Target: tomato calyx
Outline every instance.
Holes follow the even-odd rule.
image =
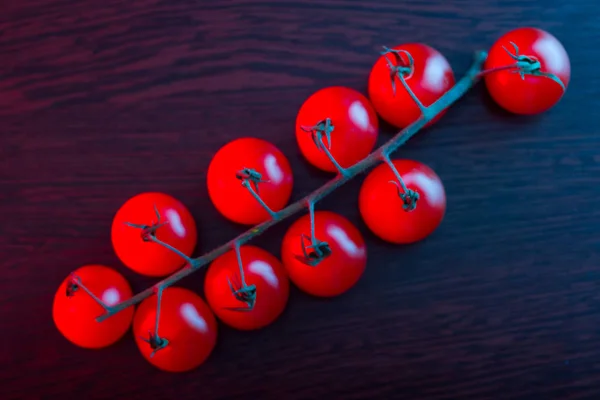
[[[79,286],[72,280],[66,284],[66,297],[73,297],[78,290],[79,290]]]
[[[82,282],[82,278],[74,273],[71,273],[69,282],[67,283],[65,293],[67,297],[71,298],[81,289],[88,295],[99,305],[108,313],[112,309],[86,287]]]
[[[257,292],[255,284],[249,285],[243,284],[239,288],[240,284],[236,285],[238,288],[234,287],[234,286],[229,278],[227,278],[228,283],[231,291],[234,297],[240,302],[245,303],[246,307],[227,307],[226,309],[233,311],[251,311],[254,307],[256,300],[256,296]]]
[[[153,290],[156,295],[157,300],[156,315],[156,319],[154,328],[154,332],[148,330],[148,339],[140,336],[139,338],[143,341],[149,344],[151,349],[153,350],[150,355],[150,359],[154,356],[156,352],[166,347],[169,343],[168,339],[159,336],[158,331],[161,312],[162,295],[165,287],[159,286]]]
[[[318,122],[314,126],[308,127],[304,126],[300,126],[301,129],[306,132],[311,134],[311,137],[314,143],[320,151],[324,148],[323,136],[325,136],[327,140],[327,148],[331,150],[331,132],[333,132],[335,128],[330,118],[326,118]]]
[[[159,334],[155,334],[150,331],[148,333],[148,339],[144,338],[145,337],[140,337],[140,339],[149,344],[152,350],[153,350],[151,354],[150,353],[150,357],[154,356],[156,352],[164,348],[168,345],[169,341],[165,338],[162,338],[157,335]]]
[[[236,280],[233,284],[229,277],[227,279],[232,295],[240,302],[245,303],[246,307],[226,307],[226,309],[233,311],[252,311],[256,302],[257,290],[255,284],[247,285],[244,272],[240,249],[240,243],[236,241],[233,246],[235,251],[241,280]]]
[[[141,230],[141,238],[143,242],[153,242],[178,255],[193,267],[197,266],[201,261],[198,259],[194,259],[186,255],[186,254],[169,244],[164,242],[157,238],[156,233],[158,229],[168,224],[170,222],[168,221],[161,222],[161,216],[156,205],[154,205],[154,209],[157,219],[157,220],[149,225],[145,224],[137,224],[129,222],[125,222],[125,225]]]
[[[321,262],[332,254],[332,250],[327,242],[321,241],[315,238],[311,239],[307,235],[301,234],[301,246],[303,255],[295,255],[296,259],[305,264],[312,267],[315,267]],[[308,239],[309,244],[305,243]]]
[[[242,181],[242,186],[245,187],[256,200],[269,214],[274,220],[278,214],[271,209],[259,195],[258,183],[268,183],[271,181],[262,179],[262,174],[252,168],[244,168],[236,173],[236,178]]]
[[[562,81],[555,75],[550,73],[546,73],[541,71],[541,65],[539,61],[535,57],[524,55],[519,55],[519,48],[514,42],[510,42],[514,49],[515,53],[511,53],[507,48],[503,46],[503,48],[508,54],[512,58],[516,61],[516,67],[519,69],[511,72],[514,73],[519,73],[523,81],[525,79],[525,75],[544,76],[549,78],[553,80],[558,83],[562,87],[563,91],[566,89]]]
[[[403,202],[403,209],[408,212],[413,211],[416,207],[418,201],[420,197],[419,193],[411,189],[409,189],[393,180],[388,182],[392,184],[397,188],[398,197],[399,196]]]
[[[242,181],[242,185],[246,187],[250,185],[257,194],[259,194],[259,190],[258,183],[268,183],[271,181],[262,179],[262,174],[257,171],[253,169],[244,167],[244,168],[236,173],[236,178]]]
[[[141,224],[137,224],[126,222],[125,224],[131,227],[141,229],[141,237],[144,242],[156,241],[156,231],[161,227],[169,223],[167,221],[161,222],[161,216],[155,204],[154,207],[155,213],[157,217],[157,221],[151,225]]]
[[[403,209],[408,212],[413,211],[416,207],[418,201],[420,197],[419,193],[413,190],[408,188],[405,183],[397,169],[386,152],[382,157],[383,161],[387,164],[392,171],[396,179],[387,182],[397,187],[397,193],[403,202]]]
[[[513,41],[509,42],[514,49],[514,53],[513,53],[503,46],[502,47],[510,57],[516,61],[514,64],[490,69],[490,70],[483,71],[478,75],[484,75],[486,74],[504,70],[511,70],[508,72],[520,74],[522,80],[525,80],[525,75],[546,77],[559,84],[564,91],[566,91],[566,87],[560,78],[554,74],[541,71],[541,64],[537,57],[519,54],[519,48]]]
[[[384,50],[380,53],[385,59],[390,72],[390,77],[393,94],[396,95],[396,87],[395,78],[397,77],[402,81],[411,77],[414,70],[414,60],[410,53],[404,50],[396,50],[383,46]],[[394,63],[388,58],[388,54],[392,55],[394,59]],[[402,57],[402,55],[406,56],[407,60],[406,62]]]
[[[331,132],[333,132],[335,128],[330,118],[326,118],[320,121],[315,125],[310,127],[300,126],[300,129],[311,134],[311,137],[318,150],[324,152],[330,161],[342,176],[348,176],[348,171],[340,165],[330,151],[331,147]],[[327,140],[327,145],[324,144],[323,135]]]
[[[318,240],[315,234],[315,212],[314,207],[315,203],[314,199],[310,198],[307,201],[308,211],[309,209],[310,229],[311,232],[310,237],[302,233],[300,237],[301,243],[302,255],[295,255],[296,259],[304,264],[315,268],[319,263],[332,254],[332,250],[327,242]]]

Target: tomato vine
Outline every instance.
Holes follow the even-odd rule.
[[[348,89],[336,87],[316,93],[329,99],[343,93],[353,98],[363,111],[362,130],[366,135],[361,146],[355,146],[342,162],[332,149],[331,135],[337,124],[328,117],[307,124],[302,124],[319,114],[319,104],[311,103],[304,112],[311,118],[298,118],[297,137],[306,146],[305,133],[316,147],[301,149],[308,161],[322,169],[337,172],[334,178],[305,197],[285,207],[291,191],[292,178],[288,162],[274,146],[255,139],[239,139],[220,151],[219,165],[227,165],[227,174],[235,177],[240,187],[227,180],[225,191],[211,194],[219,204],[215,204],[228,219],[247,224],[256,217],[262,222],[224,244],[196,258],[190,257],[196,238],[195,226],[185,207],[172,198],[163,197],[163,204],[150,210],[134,204],[137,215],[147,216],[151,212],[156,218],[156,222],[114,220],[113,230],[135,245],[135,241],[151,242],[155,250],[142,262],[129,267],[151,276],[170,274],[180,260],[184,267],[132,297],[127,293],[117,302],[109,303],[93,292],[76,272],[64,281],[57,295],[66,293],[69,298],[81,291],[88,296],[82,310],[93,308],[105,311],[93,321],[98,324],[140,302],[145,314],[135,317],[134,331],[147,330],[135,340],[148,346],[141,351],[145,357],[160,368],[173,371],[190,369],[209,356],[216,339],[216,325],[208,307],[198,295],[181,290],[168,289],[182,279],[218,259],[219,273],[212,274],[211,281],[224,285],[210,290],[209,301],[216,314],[228,324],[244,329],[254,329],[268,324],[282,312],[288,297],[288,282],[278,260],[259,249],[244,245],[276,224],[302,211],[308,211],[307,215],[297,221],[284,240],[288,247],[282,251],[292,280],[308,292],[319,296],[333,296],[344,292],[358,280],[366,264],[364,242],[357,229],[342,217],[330,212],[315,212],[315,205],[330,193],[368,169],[381,164],[368,182],[371,187],[387,180],[395,186],[393,193],[377,189],[378,199],[386,198],[387,205],[411,214],[417,207],[423,196],[413,178],[403,179],[399,169],[405,173],[408,165],[428,178],[428,190],[436,190],[438,203],[424,203],[425,208],[436,213],[424,223],[423,214],[417,212],[406,218],[398,216],[394,222],[412,220],[420,229],[405,235],[380,226],[384,223],[385,207],[374,213],[371,198],[361,197],[361,212],[367,223],[378,236],[396,243],[409,243],[427,235],[439,224],[445,210],[445,194],[439,177],[425,166],[391,160],[390,156],[420,130],[434,122],[454,103],[479,81],[485,78],[493,95],[502,100],[511,94],[495,80],[486,80],[498,73],[516,74],[522,81],[527,76],[553,81],[552,85],[542,82],[544,92],[551,94],[542,105],[532,106],[520,104],[513,111],[522,113],[540,112],[554,104],[564,92],[570,75],[570,70],[555,73],[542,70],[544,59],[520,53],[519,48],[511,39],[515,33],[505,39],[514,48],[512,52],[497,42],[489,55],[484,51],[475,52],[473,63],[464,76],[435,100],[422,102],[408,82],[415,72],[415,59],[405,48],[415,49],[430,57],[442,57],[433,48],[413,44],[393,49],[385,47],[375,67],[380,71],[382,65],[386,65],[393,95],[404,89],[403,96],[420,115],[381,147],[368,154],[373,141],[374,113],[363,96]],[[166,308],[184,307],[195,323],[178,330],[171,326],[171,334],[183,338],[207,338],[206,346],[193,349],[197,357],[177,366],[166,356],[154,357],[156,353],[170,345],[170,338],[159,335],[162,303],[167,294]],[[234,158],[240,163],[254,163],[265,154],[256,152],[249,156],[243,152],[249,142],[256,143],[273,159],[279,159],[284,167],[280,173],[286,180],[267,196],[259,186],[270,181],[252,166],[233,168],[227,163]],[[191,236],[180,235],[178,241],[186,247],[181,249],[156,236],[169,221],[162,218],[160,207],[173,211],[171,207],[178,208]],[[341,250],[327,261],[334,251],[330,244],[331,232],[323,229],[324,225],[331,226],[346,237],[354,237],[358,256],[350,262],[350,255]],[[260,307],[261,320],[231,318],[231,312],[252,312],[257,305],[258,286],[274,293],[278,300],[269,307]],[[318,267],[333,264],[332,259],[336,260],[334,270],[346,279],[335,287],[324,285]],[[253,217],[236,213],[231,209],[242,196],[253,211]],[[245,274],[242,252],[263,268]],[[438,73],[438,88],[455,82],[451,70],[444,63],[445,82]],[[228,304],[233,299],[244,306],[214,309],[215,304]],[[152,263],[158,256],[169,261],[168,270]],[[122,323],[110,339],[115,340],[123,334]],[[529,30],[526,34],[540,36],[546,32]],[[180,345],[174,348],[183,355],[188,351]],[[310,286],[311,279],[321,279],[318,286]],[[209,171],[213,181],[218,181],[220,177]],[[322,222],[319,229],[314,229],[317,218]],[[149,298],[155,295],[156,303],[148,304]],[[123,226],[138,233],[122,232]],[[356,121],[344,122],[356,129]],[[59,329],[70,329],[64,321]],[[556,83],[562,90],[561,94],[556,92]],[[127,246],[122,247],[122,254],[126,254]],[[181,233],[174,229],[173,237]],[[171,321],[180,317],[165,317]],[[104,344],[99,341],[88,346]],[[178,229],[187,232],[183,225]],[[224,296],[229,291],[232,297]]]
[[[475,53],[474,61],[472,65],[463,77],[447,92],[429,107],[423,107],[421,117],[398,133],[386,143],[359,162],[348,168],[344,168],[338,165],[338,174],[330,181],[305,197],[291,204],[277,212],[272,212],[270,219],[259,224],[226,243],[199,257],[193,258],[181,253],[179,254],[187,263],[183,268],[149,288],[140,292],[129,299],[111,306],[101,303],[105,313],[97,317],[98,322],[104,321],[111,316],[129,307],[139,303],[148,297],[161,292],[232,249],[239,251],[239,247],[260,235],[279,222],[294,215],[303,210],[313,209],[316,203],[350,180],[369,168],[387,160],[391,154],[404,144],[430,121],[464,95],[480,78],[483,64],[488,54],[484,51]],[[154,234],[148,234],[145,239],[161,244]],[[322,147],[326,147],[326,142],[320,137]],[[400,185],[404,184],[400,179]]]

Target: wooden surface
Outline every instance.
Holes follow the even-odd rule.
[[[600,134],[597,115],[600,105],[598,5],[596,0],[497,1],[465,0],[383,1],[317,0],[303,1],[50,0],[1,2],[0,9],[0,254],[2,270],[0,281],[0,399],[59,398],[259,398],[556,399],[600,399]],[[494,107],[481,84],[449,111],[439,124],[410,141],[398,154],[430,164],[444,180],[448,198],[447,216],[437,232],[421,244],[401,247],[384,244],[367,231],[357,212],[358,179],[322,202],[322,207],[341,212],[357,224],[368,242],[369,262],[365,275],[354,289],[333,301],[316,300],[293,289],[287,311],[271,328],[243,334],[221,326],[217,347],[207,364],[192,373],[177,375],[158,372],[141,358],[130,333],[117,345],[97,352],[76,348],[59,335],[51,319],[52,296],[63,277],[84,263],[103,263],[122,270],[137,292],[154,283],[121,267],[110,245],[110,224],[115,211],[128,197],[143,191],[165,191],[189,206],[200,228],[199,254],[224,242],[243,230],[219,217],[207,197],[205,180],[208,162],[220,145],[247,134],[270,140],[288,155],[295,174],[294,199],[302,196],[328,180],[305,163],[295,145],[294,120],[301,103],[315,90],[332,84],[363,90],[380,46],[419,40],[437,48],[449,59],[458,77],[470,65],[472,50],[486,49],[506,30],[527,24],[547,29],[560,39],[570,55],[573,81],[560,104],[542,117],[512,117]],[[291,220],[278,226],[255,242],[279,255],[280,238]],[[185,287],[201,288],[202,271],[184,280]],[[393,131],[385,128],[380,139],[385,141]]]

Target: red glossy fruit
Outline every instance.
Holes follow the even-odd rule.
[[[272,144],[264,140],[246,137],[234,140],[225,145],[215,154],[208,168],[207,179],[208,193],[213,204],[221,214],[231,221],[242,224],[253,225],[267,220],[271,217],[246,187],[242,186],[242,180],[237,177],[243,169],[251,169],[260,174],[260,180],[265,181],[251,186],[256,192],[256,187],[261,198],[271,210],[278,211],[285,207],[289,200],[293,186],[293,175],[289,162],[283,153]]]
[[[378,133],[378,121],[376,113],[366,97],[355,90],[344,87],[335,86],[322,89],[311,95],[303,104],[298,113],[296,123],[296,137],[301,153],[314,166],[324,171],[337,172],[336,168],[323,150],[318,148],[313,139],[313,134],[306,131],[329,118],[334,129],[330,134],[331,141],[329,151],[337,162],[344,168],[349,167],[368,156],[375,145]],[[327,138],[323,135],[323,142],[328,145]]]
[[[78,346],[86,348],[100,348],[108,346],[119,340],[129,329],[133,315],[133,307],[128,308],[112,316],[101,322],[96,322],[96,318],[105,313],[104,309],[87,293],[80,287],[72,282],[80,282],[93,294],[107,305],[111,306],[131,298],[132,291],[126,279],[114,269],[100,265],[87,265],[79,268],[73,272],[73,276],[67,277],[60,285],[55,295],[53,305],[53,319],[58,330],[71,342]]]
[[[156,277],[170,274],[181,268],[186,263],[180,256],[156,243],[144,241],[142,229],[134,228],[125,223],[131,223],[149,226],[158,223],[155,207],[160,215],[160,223],[167,222],[156,230],[156,238],[170,245],[185,254],[190,256],[195,248],[197,241],[197,231],[193,217],[185,206],[173,197],[162,193],[149,192],[136,195],[128,200],[117,212],[113,220],[111,236],[113,247],[118,257],[126,266],[140,274]]]
[[[389,59],[394,66],[409,66],[407,55],[402,55],[400,64],[393,54],[388,53],[378,59],[372,68],[369,78],[368,85],[369,97],[376,111],[384,120],[398,128],[404,128],[417,120],[421,115],[421,111],[402,84],[398,76],[394,76],[395,93],[392,84],[389,67],[385,57]],[[430,106],[454,85],[455,79],[451,66],[443,55],[435,49],[422,43],[408,43],[393,48],[392,50],[402,50],[408,52],[414,60],[413,70],[404,77],[408,86],[424,106]],[[435,123],[446,112],[444,111],[431,121],[428,125]]]
[[[328,243],[331,253],[315,266],[308,265],[297,259],[304,256],[302,240],[303,234],[308,240],[304,241],[309,244],[311,235],[310,216],[305,215],[292,224],[285,235],[282,244],[282,260],[292,282],[302,290],[315,296],[328,297],[336,296],[345,292],[355,285],[365,270],[367,258],[367,249],[360,232],[350,221],[338,214],[327,211],[316,211],[315,216],[315,237],[320,241]]]
[[[511,57],[507,51],[515,55],[516,51],[511,42],[518,46],[518,54],[528,56],[535,60],[539,61],[542,72],[553,74],[559,78],[566,88],[570,80],[570,61],[567,53],[561,43],[551,34],[540,29],[529,27],[525,27],[512,30],[498,39],[491,48],[484,66],[484,71],[513,64],[517,61]],[[557,103],[563,95],[564,91],[560,84],[547,77],[540,76],[524,75],[524,79],[512,70],[503,70],[496,72],[490,73],[485,76],[485,82],[488,90],[494,100],[503,108],[513,113],[520,114],[535,114],[543,112],[549,109]]]
[[[154,350],[148,342],[151,333],[155,333],[155,325],[157,306],[157,297],[153,296],[146,299],[141,303],[135,313],[133,324],[133,329],[137,346],[146,360],[159,369],[171,372],[184,372],[198,367],[208,358],[215,346],[217,338],[217,324],[215,318],[210,309],[200,296],[189,290],[177,287],[169,287],[163,291],[160,312],[160,317],[158,333],[159,338],[168,340],[168,344],[164,347],[159,349],[151,356]]]
[[[404,202],[399,196],[399,187],[389,182],[396,180],[393,170],[386,164],[382,164],[371,171],[362,184],[359,196],[359,209],[365,223],[374,234],[386,241],[399,244],[406,244],[415,242],[423,239],[432,233],[440,224],[443,219],[446,208],[446,197],[444,188],[440,179],[432,169],[425,165],[416,161],[408,160],[393,160],[394,165],[398,171],[408,189],[416,191],[420,197],[414,210],[408,212],[403,208]]]
[[[211,264],[205,278],[205,295],[209,305],[220,320],[232,327],[242,330],[250,330],[262,328],[270,324],[278,318],[284,310],[288,300],[289,292],[289,281],[285,270],[278,259],[263,249],[253,246],[246,245],[240,247],[241,260],[244,267],[244,279],[247,286],[255,285],[256,291],[256,297],[253,307],[250,311],[246,302],[235,297],[228,282],[231,282],[235,291],[242,287],[242,282],[236,254],[234,249],[219,257]]]

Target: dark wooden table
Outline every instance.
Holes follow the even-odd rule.
[[[4,1],[0,7],[0,259],[0,399],[58,398],[248,398],[567,399],[600,398],[600,141],[599,5],[596,0],[494,1],[469,0],[419,1],[273,1],[50,0],[46,1]],[[132,273],[119,263],[110,244],[110,223],[116,209],[131,195],[150,190],[168,192],[187,204],[198,222],[201,254],[244,230],[218,216],[207,196],[205,180],[209,160],[219,147],[237,137],[250,135],[270,140],[289,156],[296,178],[294,197],[299,198],[329,179],[308,166],[295,146],[294,120],[301,103],[315,90],[330,85],[344,85],[365,91],[368,72],[381,46],[419,40],[438,48],[450,61],[458,77],[468,68],[473,50],[486,49],[505,31],[525,24],[540,27],[559,37],[570,55],[573,77],[568,91],[558,106],[540,117],[514,117],[495,108],[481,83],[449,111],[439,124],[410,141],[398,154],[427,163],[443,178],[448,197],[447,218],[429,239],[412,246],[388,246],[368,232],[356,209],[360,180],[352,181],[321,204],[350,218],[363,231],[369,247],[368,269],[359,284],[344,296],[326,302],[293,290],[287,311],[272,327],[251,334],[220,327],[218,345],[208,362],[194,372],[177,375],[159,372],[141,358],[130,333],[115,346],[95,352],[74,347],[57,332],[51,318],[52,299],[59,282],[71,271],[86,263],[101,263],[119,268],[138,292],[155,282]],[[284,222],[254,242],[279,255],[280,238],[290,222]],[[182,285],[198,290],[204,281],[202,271],[186,279]],[[383,143],[393,132],[386,127],[380,138]]]

